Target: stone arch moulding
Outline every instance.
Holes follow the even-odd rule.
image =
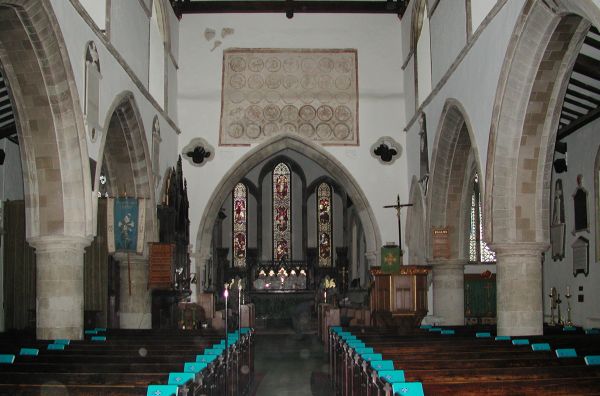
[[[321,147],[298,136],[287,134],[281,134],[259,145],[251,150],[241,158],[237,162],[224,176],[213,192],[203,213],[199,226],[196,238],[196,253],[198,272],[203,259],[209,258],[212,235],[212,228],[222,203],[238,181],[251,169],[266,159],[273,157],[283,150],[290,149],[298,152],[321,165],[328,172],[342,185],[356,206],[365,234],[368,258],[374,262],[381,244],[381,234],[374,213],[365,195],[357,181],[339,161]]]
[[[0,0],[0,7],[3,11],[2,24],[11,28],[0,33],[0,58],[8,83],[12,101],[17,113],[17,126],[22,162],[26,208],[26,233],[28,241],[34,243],[40,238],[49,236],[58,237],[63,236],[81,238],[81,244],[86,245],[93,234],[93,202],[90,194],[92,190],[83,116],[73,73],[62,34],[49,0],[26,0],[18,1]],[[33,70],[25,74],[15,72],[24,69],[29,70],[33,65]]]
[[[426,208],[425,195],[422,186],[417,177],[413,175],[409,194],[410,202],[414,205],[407,210],[406,224],[405,226],[406,244],[409,250],[410,260],[409,264],[425,264],[427,257],[425,257],[427,238],[427,226],[425,208]],[[420,255],[415,252],[424,252]]]
[[[460,224],[461,218],[458,212],[462,197],[462,189],[454,194],[460,202],[449,202],[450,186],[450,179],[453,175],[464,179],[468,156],[475,155],[475,160],[479,169],[479,159],[477,147],[470,121],[466,111],[462,104],[454,98],[450,98],[446,102],[441,114],[434,142],[431,165],[431,172],[426,200],[427,216],[427,226],[426,230],[427,238],[428,258],[432,258],[431,233],[431,227],[452,227],[450,235],[451,251],[455,256],[461,252],[459,245],[460,239],[457,233],[461,230]],[[464,161],[454,161],[456,154],[464,155]],[[449,204],[456,204],[451,211]]]
[[[100,175],[107,150],[116,149],[113,147],[109,147],[106,143],[107,138],[111,132],[109,127],[112,116],[117,115],[120,119],[127,144],[126,150],[128,151],[134,183],[133,194],[138,197],[147,199],[146,209],[148,214],[146,224],[146,242],[154,241],[157,237],[156,203],[151,159],[143,123],[133,93],[129,91],[125,91],[115,97],[106,114],[104,125],[105,132],[102,136],[101,148],[96,169],[95,180],[99,180]],[[94,191],[94,196],[97,196],[97,191]],[[95,215],[95,223],[98,221]],[[97,211],[97,200],[95,207]]]
[[[554,145],[562,102],[568,83],[568,79],[590,23],[600,27],[600,9],[590,1],[564,0],[541,1],[527,0],[512,35],[499,79],[491,122],[488,149],[484,190],[484,216],[491,221],[486,222],[484,232],[488,241],[498,243],[518,241],[547,243],[549,239],[550,182]],[[548,50],[553,52],[551,62],[544,62]]]

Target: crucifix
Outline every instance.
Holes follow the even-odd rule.
[[[400,199],[398,194],[397,196],[397,200],[396,204],[392,205],[386,205],[382,207],[387,208],[395,208],[397,212],[398,224],[398,234],[399,232],[398,239],[398,245],[400,249],[400,257],[404,256],[403,255],[401,231],[401,208],[404,207],[409,207],[414,205],[412,203],[406,204],[400,204]]]

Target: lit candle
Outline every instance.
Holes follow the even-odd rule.
[[[567,290],[566,288],[567,292],[567,293],[565,294],[570,295],[570,286],[567,286]]]

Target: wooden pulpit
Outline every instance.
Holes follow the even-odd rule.
[[[396,328],[400,330],[409,330],[418,326],[428,310],[427,305],[427,276],[431,270],[431,266],[403,265],[397,271],[390,273],[383,272],[380,267],[371,267],[371,274],[374,280],[374,285],[370,297],[370,306],[372,314],[372,324],[377,327],[383,327]]]

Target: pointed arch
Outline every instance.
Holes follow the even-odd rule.
[[[92,203],[89,192],[92,190],[82,111],[72,69],[61,32],[50,2],[46,0],[28,0],[18,1],[0,0],[0,24],[5,27],[0,34],[0,61],[12,101],[17,113],[16,127],[19,138],[24,182],[24,195],[26,206],[26,234],[29,241],[46,236],[74,236],[88,238],[93,234]]]
[[[489,242],[498,243],[521,241],[526,242],[549,242],[550,183],[553,151],[562,103],[568,83],[569,76],[591,22],[600,27],[600,10],[591,2],[582,2],[571,0],[558,0],[553,3],[527,0],[512,35],[500,76],[494,104],[487,155],[484,213],[491,221],[486,223],[485,233]]]
[[[449,227],[451,250],[451,258],[464,258],[464,251],[461,247],[462,218],[461,214],[464,198],[463,192],[469,156],[475,156],[476,164],[480,164],[470,121],[464,108],[461,103],[454,99],[448,99],[444,107],[434,143],[434,150],[432,154],[432,172],[427,196],[428,220],[428,230],[438,227]],[[429,251],[428,256],[432,255],[431,244],[428,244]],[[428,241],[430,236],[428,231]]]
[[[427,251],[426,247],[427,235],[425,204],[425,195],[422,189],[422,185],[418,181],[417,177],[413,175],[409,194],[410,200],[408,201],[414,205],[407,210],[406,227],[406,243],[409,253],[409,258],[408,263],[413,264],[425,264],[427,261]]]
[[[220,207],[237,182],[251,169],[267,159],[286,149],[294,150],[319,164],[337,180],[343,186],[355,205],[364,230],[368,254],[376,255],[381,244],[381,235],[374,214],[366,197],[358,183],[346,168],[334,157],[321,147],[296,135],[286,134],[280,134],[268,140],[251,150],[241,158],[237,162],[224,176],[213,192],[204,210],[196,236],[196,250],[199,257],[209,257],[212,238],[212,229],[219,211]],[[197,261],[196,266],[203,265]]]
[[[155,194],[151,161],[146,135],[137,104],[132,92],[126,91],[116,97],[109,109],[104,123],[106,132],[102,136],[100,156],[96,170],[95,180],[99,180],[101,169],[106,169],[112,190],[108,193],[114,196],[125,194],[147,199],[146,210],[153,215],[147,216],[146,227],[146,241],[156,241],[156,227]]]

